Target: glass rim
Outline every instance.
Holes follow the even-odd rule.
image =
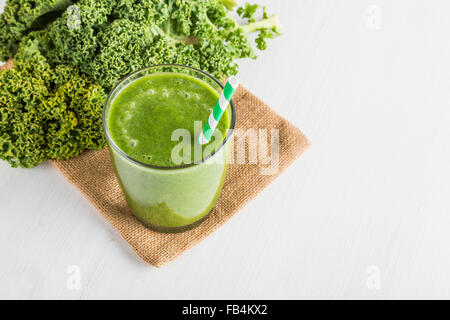
[[[109,145],[113,147],[119,154],[128,160],[140,166],[158,170],[168,170],[166,171],[183,169],[193,167],[204,163],[220,152],[230,139],[235,128],[236,120],[236,109],[233,101],[231,98],[229,105],[231,109],[231,119],[229,128],[227,129],[227,133],[221,144],[210,154],[206,157],[198,161],[182,165],[169,167],[167,166],[160,166],[148,164],[138,160],[129,155],[117,146],[110,134],[106,119],[106,115],[108,108],[108,104],[112,104],[113,100],[113,95],[116,91],[123,83],[136,74],[143,71],[163,67],[175,67],[182,68],[194,71],[204,75],[212,80],[223,90],[224,86],[215,77],[200,69],[186,65],[180,64],[158,64],[154,65],[148,66],[132,72],[123,77],[110,91],[105,101],[102,114],[103,129]]]

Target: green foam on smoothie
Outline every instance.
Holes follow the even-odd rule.
[[[108,119],[108,129],[115,144],[125,153],[138,161],[155,166],[166,167],[172,167],[180,165],[172,160],[172,151],[181,141],[171,141],[172,133],[179,128],[189,130],[191,154],[190,160],[181,164],[188,164],[198,160],[196,150],[202,150],[203,157],[207,156],[219,147],[225,138],[228,129],[230,125],[230,112],[226,112],[219,122],[217,129],[222,134],[220,139],[212,139],[210,143],[202,146],[198,144],[197,139],[219,96],[217,92],[207,84],[188,75],[175,73],[157,73],[140,78],[131,83],[121,91],[112,103]],[[194,121],[202,121],[198,132],[194,132]],[[209,152],[205,154],[206,147]]]

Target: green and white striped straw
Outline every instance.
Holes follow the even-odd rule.
[[[239,79],[237,76],[233,76],[228,79],[226,84],[207,121],[197,141],[202,145],[203,145],[209,142],[211,137],[214,132],[219,121],[223,115],[231,100],[236,90],[239,85]]]

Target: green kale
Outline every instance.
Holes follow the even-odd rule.
[[[281,26],[278,22],[278,16],[274,15],[269,17],[266,7],[262,7],[256,4],[252,5],[248,3],[246,3],[245,7],[239,7],[237,10],[238,15],[248,20],[249,24],[242,27],[246,33],[259,32],[259,33],[255,41],[258,49],[263,50],[267,49],[267,39],[272,39],[276,36],[280,35]],[[258,20],[257,18],[257,14],[260,10],[262,8],[262,19]]]
[[[238,15],[239,15],[244,18],[247,18],[249,22],[255,22],[256,20],[255,15],[260,6],[257,4],[252,4],[246,3],[245,7],[239,7],[237,10]]]
[[[0,73],[0,159],[6,160],[14,167],[20,166],[29,168],[49,159],[67,159],[77,155],[86,149],[101,149],[105,144],[101,123],[102,105],[106,97],[103,88],[96,84],[85,75],[81,74],[75,67],[67,65],[58,65],[53,69],[38,49],[38,42],[30,40],[26,46],[20,47],[16,55],[13,68]]]
[[[255,7],[255,12],[247,13],[250,22],[243,26],[239,25],[227,10],[237,6],[234,0],[106,0],[80,0],[71,6],[58,18],[43,30],[48,41],[48,48],[42,48],[43,53],[51,64],[63,63],[77,66],[83,72],[88,74],[106,89],[110,89],[124,76],[130,72],[152,64],[169,63],[185,64],[202,69],[218,77],[229,76],[237,73],[236,59],[245,58],[257,58],[247,37],[247,33],[260,32],[256,41],[258,49],[266,49],[265,39],[273,37],[276,32],[278,24],[275,16],[256,20],[254,15],[259,6]]]
[[[7,0],[6,5],[0,19],[0,60],[6,61],[8,58],[13,56],[17,50],[21,38],[28,33],[30,29],[37,29],[66,9],[74,1],[68,0],[13,0]]]

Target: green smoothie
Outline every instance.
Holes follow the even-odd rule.
[[[171,167],[179,165],[174,163],[171,158],[172,150],[180,141],[171,141],[172,132],[179,128],[186,129],[190,132],[191,140],[189,144],[191,148],[191,155],[189,163],[194,162],[195,146],[199,135],[194,133],[194,121],[201,121],[205,122],[218,98],[218,93],[208,85],[194,78],[187,75],[171,73],[161,73],[147,76],[135,81],[122,90],[112,103],[108,121],[112,139],[121,150],[135,159],[148,164],[164,167]],[[199,150],[207,149],[213,151],[220,145],[225,137],[230,120],[227,112],[219,122],[217,129],[222,133],[221,140],[211,140],[212,146],[205,145]]]
[[[232,125],[234,109],[229,106],[218,125],[219,135],[208,144],[203,146],[198,145],[197,138],[201,131],[194,127],[194,121],[206,122],[221,90],[220,85],[201,74],[197,75],[187,67],[173,66],[173,72],[167,72],[154,67],[142,70],[142,74],[133,74],[129,80],[124,82],[114,89],[105,106],[104,123],[113,164],[119,181],[130,209],[142,222],[159,231],[182,231],[205,218],[214,206],[221,192],[227,168],[226,161],[229,151],[229,143],[222,146],[228,130]],[[172,133],[178,129],[185,129],[189,134],[189,145],[191,157],[182,164],[173,162],[172,151],[181,141],[172,141]],[[191,71],[189,75],[184,72],[177,72],[177,67],[182,71],[186,68]],[[202,151],[198,160],[198,150]]]

